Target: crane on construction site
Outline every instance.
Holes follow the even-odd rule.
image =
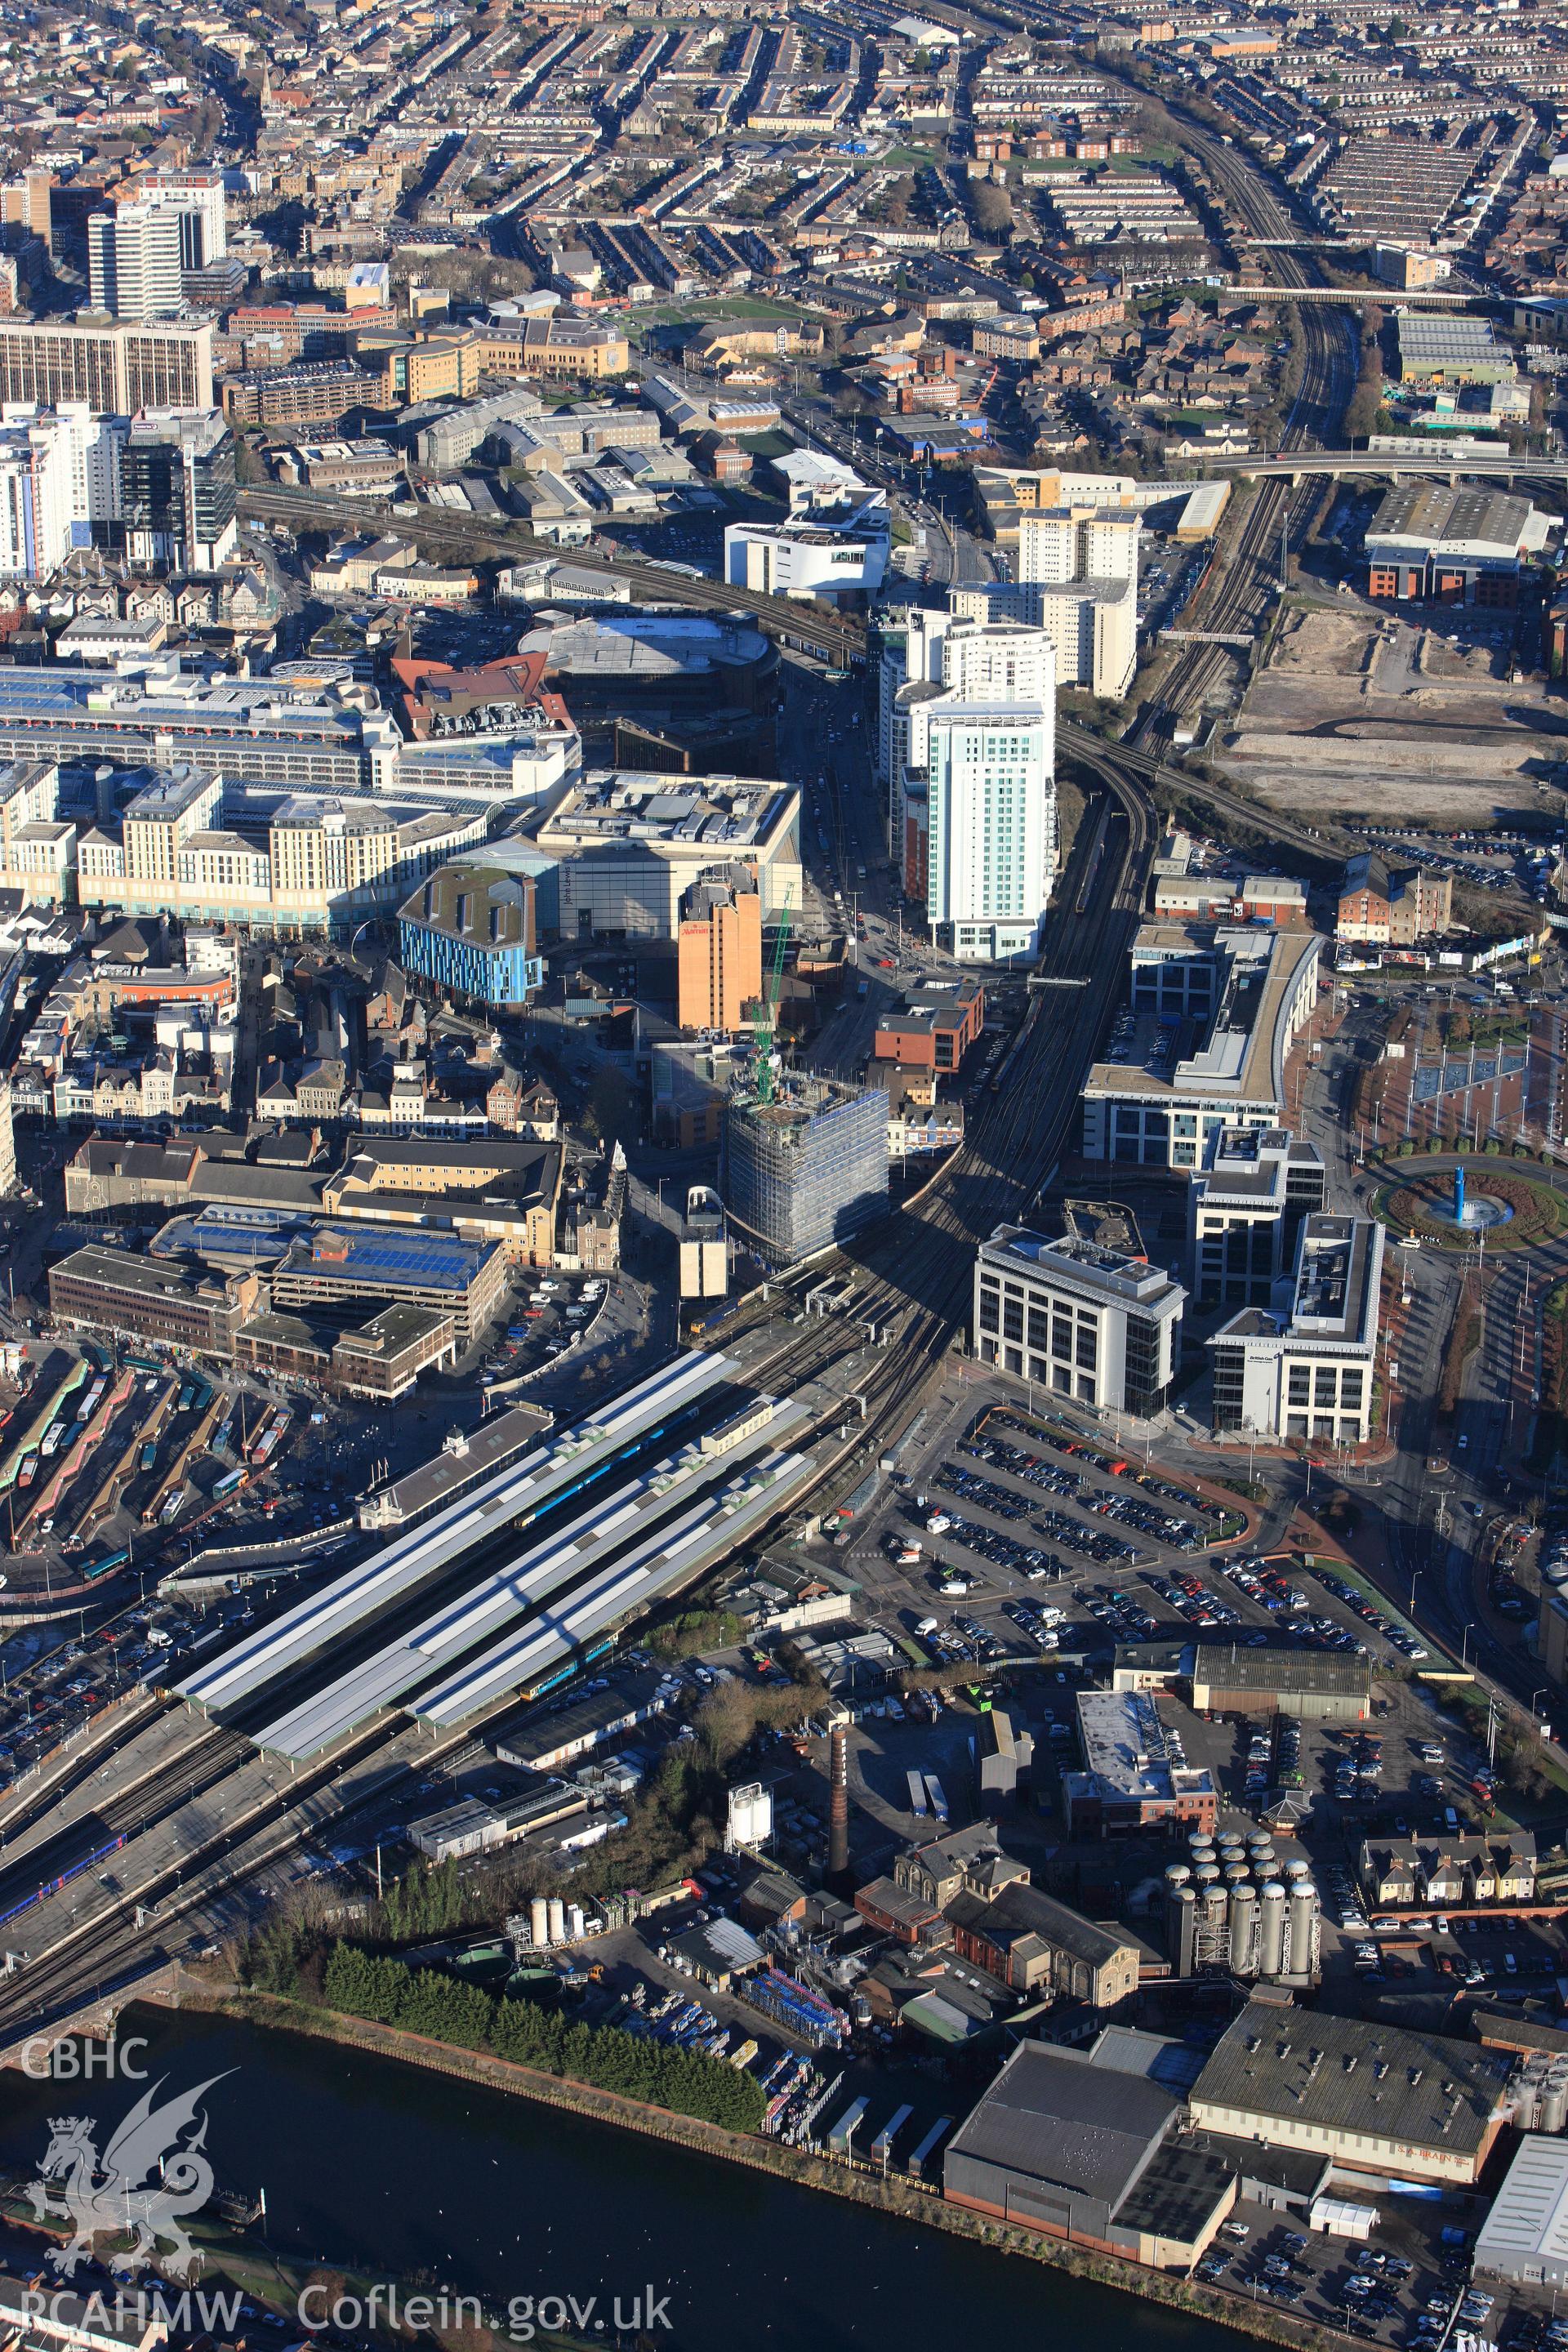
[[[773,1045],[789,929],[793,885],[784,892],[771,963],[761,997],[757,1000],[752,1025],[756,1090],[759,1102],[766,1105],[774,1099],[775,1077]]]

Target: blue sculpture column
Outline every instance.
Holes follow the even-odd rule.
[[[1454,1214],[1456,1223],[1462,1226],[1465,1221],[1465,1169],[1462,1163],[1456,1168],[1454,1182]]]

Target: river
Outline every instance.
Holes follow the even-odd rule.
[[[617,2317],[670,2352],[739,2352],[754,2344],[781,2352],[836,2352],[836,2347],[923,2347],[1076,2341],[1101,2352],[1215,2352],[1238,2341],[1229,2332],[1102,2287],[751,2171],[553,2109],[315,2040],[201,2013],[136,2010],[121,2019],[121,2036],[147,2035],[146,2066],[164,2098],[219,2076],[205,2096],[208,2150],[221,2185],[267,2194],[267,2242],[281,2252],[403,2282],[420,2272],[452,2294],[481,2296],[488,2309],[547,2298],[575,2299],[582,2336],[614,2335]],[[0,2171],[29,2175],[43,2154],[52,2116],[91,2115],[100,2150],[140,2092],[139,2084],[33,2082],[0,2074]]]

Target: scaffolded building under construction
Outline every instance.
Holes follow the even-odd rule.
[[[786,1266],[837,1242],[887,1210],[889,1192],[888,1097],[882,1092],[792,1073],[778,1078],[773,1100],[763,1102],[753,1090],[738,1090],[727,1103],[723,1140],[723,1190],[731,1219],[753,1236],[769,1262]]]

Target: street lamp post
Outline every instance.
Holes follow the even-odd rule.
[[[1468,1637],[1470,1631],[1479,1630],[1473,1621],[1466,1624],[1462,1632],[1461,1651],[1461,1670],[1468,1670]]]

